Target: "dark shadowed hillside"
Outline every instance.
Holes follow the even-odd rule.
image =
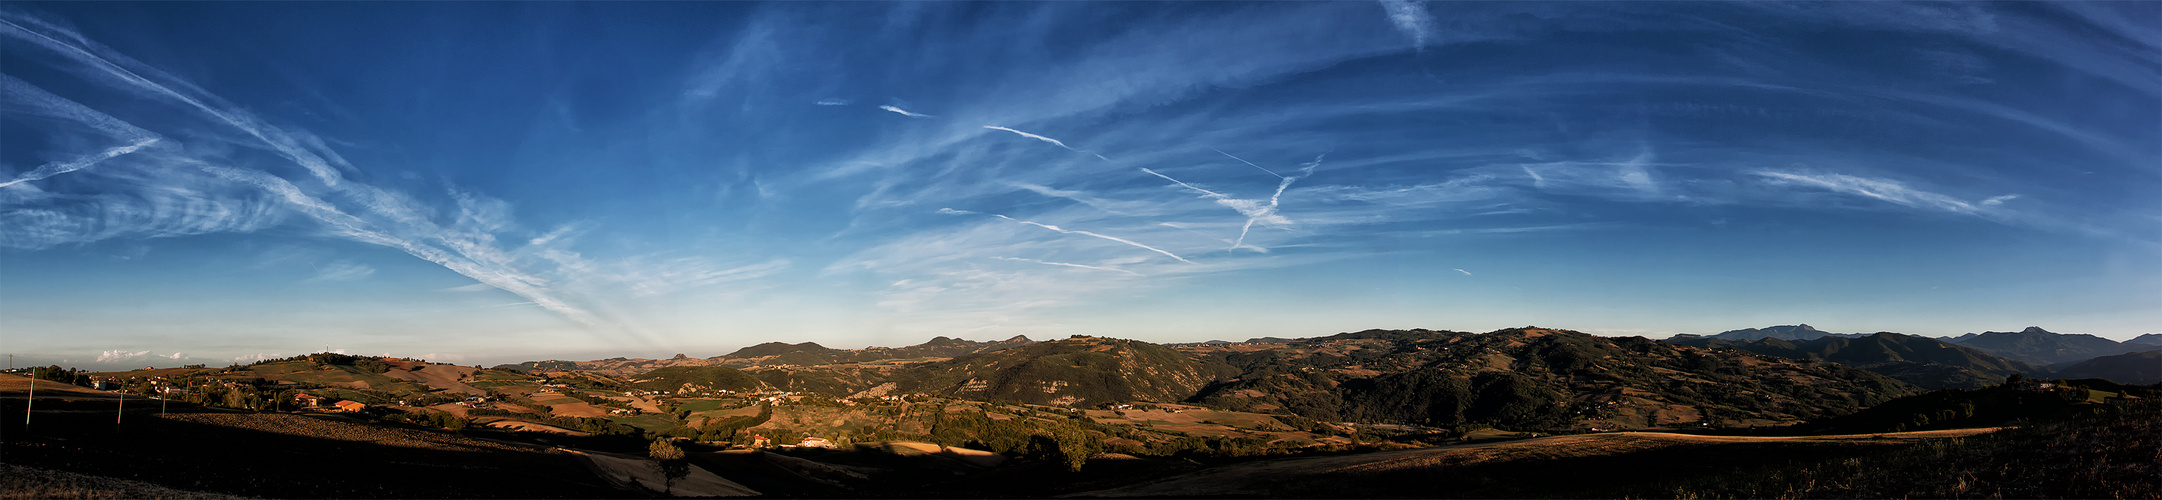
[[[1728,348],[1787,358],[1835,362],[1881,374],[1927,389],[1951,388],[1976,388],[1998,384],[2011,374],[2037,372],[2034,366],[1935,339],[1886,332],[1860,337],[1821,337],[1809,340],[1791,341],[1770,338],[1743,342],[1704,337],[1666,340],[1670,343],[1697,347]]]
[[[2162,383],[2162,350],[2099,357],[2076,363],[2059,370],[2055,375],[2059,377],[2074,379],[2089,378],[2098,378],[2124,384],[2147,384]]]
[[[727,390],[736,391],[754,390],[761,387],[761,383],[757,378],[734,368],[715,366],[680,366],[663,368],[631,377],[629,385],[640,389],[666,392]]]

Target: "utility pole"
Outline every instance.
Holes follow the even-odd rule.
[[[121,390],[115,394],[119,397],[119,404],[118,409],[116,412],[116,431],[118,430],[118,426],[121,422],[124,411],[124,405],[126,393],[125,387],[123,385]]]
[[[31,416],[34,404],[34,395],[36,378],[33,371],[29,388],[29,394],[26,398],[25,423],[24,424],[26,431],[29,427],[31,422]]]

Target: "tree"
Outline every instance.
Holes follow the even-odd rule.
[[[690,466],[685,460],[685,454],[682,449],[674,445],[669,438],[664,437],[651,442],[649,446],[649,456],[656,461],[656,466],[664,477],[664,494],[672,489],[672,483],[688,475]]]

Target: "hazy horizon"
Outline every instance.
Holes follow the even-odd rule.
[[[1419,328],[1480,332],[1527,325],[1649,338],[1803,323],[1831,332],[1946,336],[2034,327],[2119,340],[2162,331],[2162,3],[1382,2],[1298,3],[7,3],[0,17],[0,331],[17,363],[109,368],[239,363],[325,350],[472,365],[555,358],[715,356],[769,340],[847,348],[914,345],[936,336],[984,340],[1081,334],[1170,343]]]

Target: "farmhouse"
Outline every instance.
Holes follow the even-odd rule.
[[[315,407],[319,406],[322,398],[315,396],[306,394],[296,394],[294,397],[296,404],[306,407]]]
[[[834,446],[830,441],[824,438],[816,437],[806,437],[797,446],[805,448],[833,448]]]
[[[334,404],[341,411],[352,413],[357,413],[363,411],[366,406],[365,404],[348,400],[341,400]]]

